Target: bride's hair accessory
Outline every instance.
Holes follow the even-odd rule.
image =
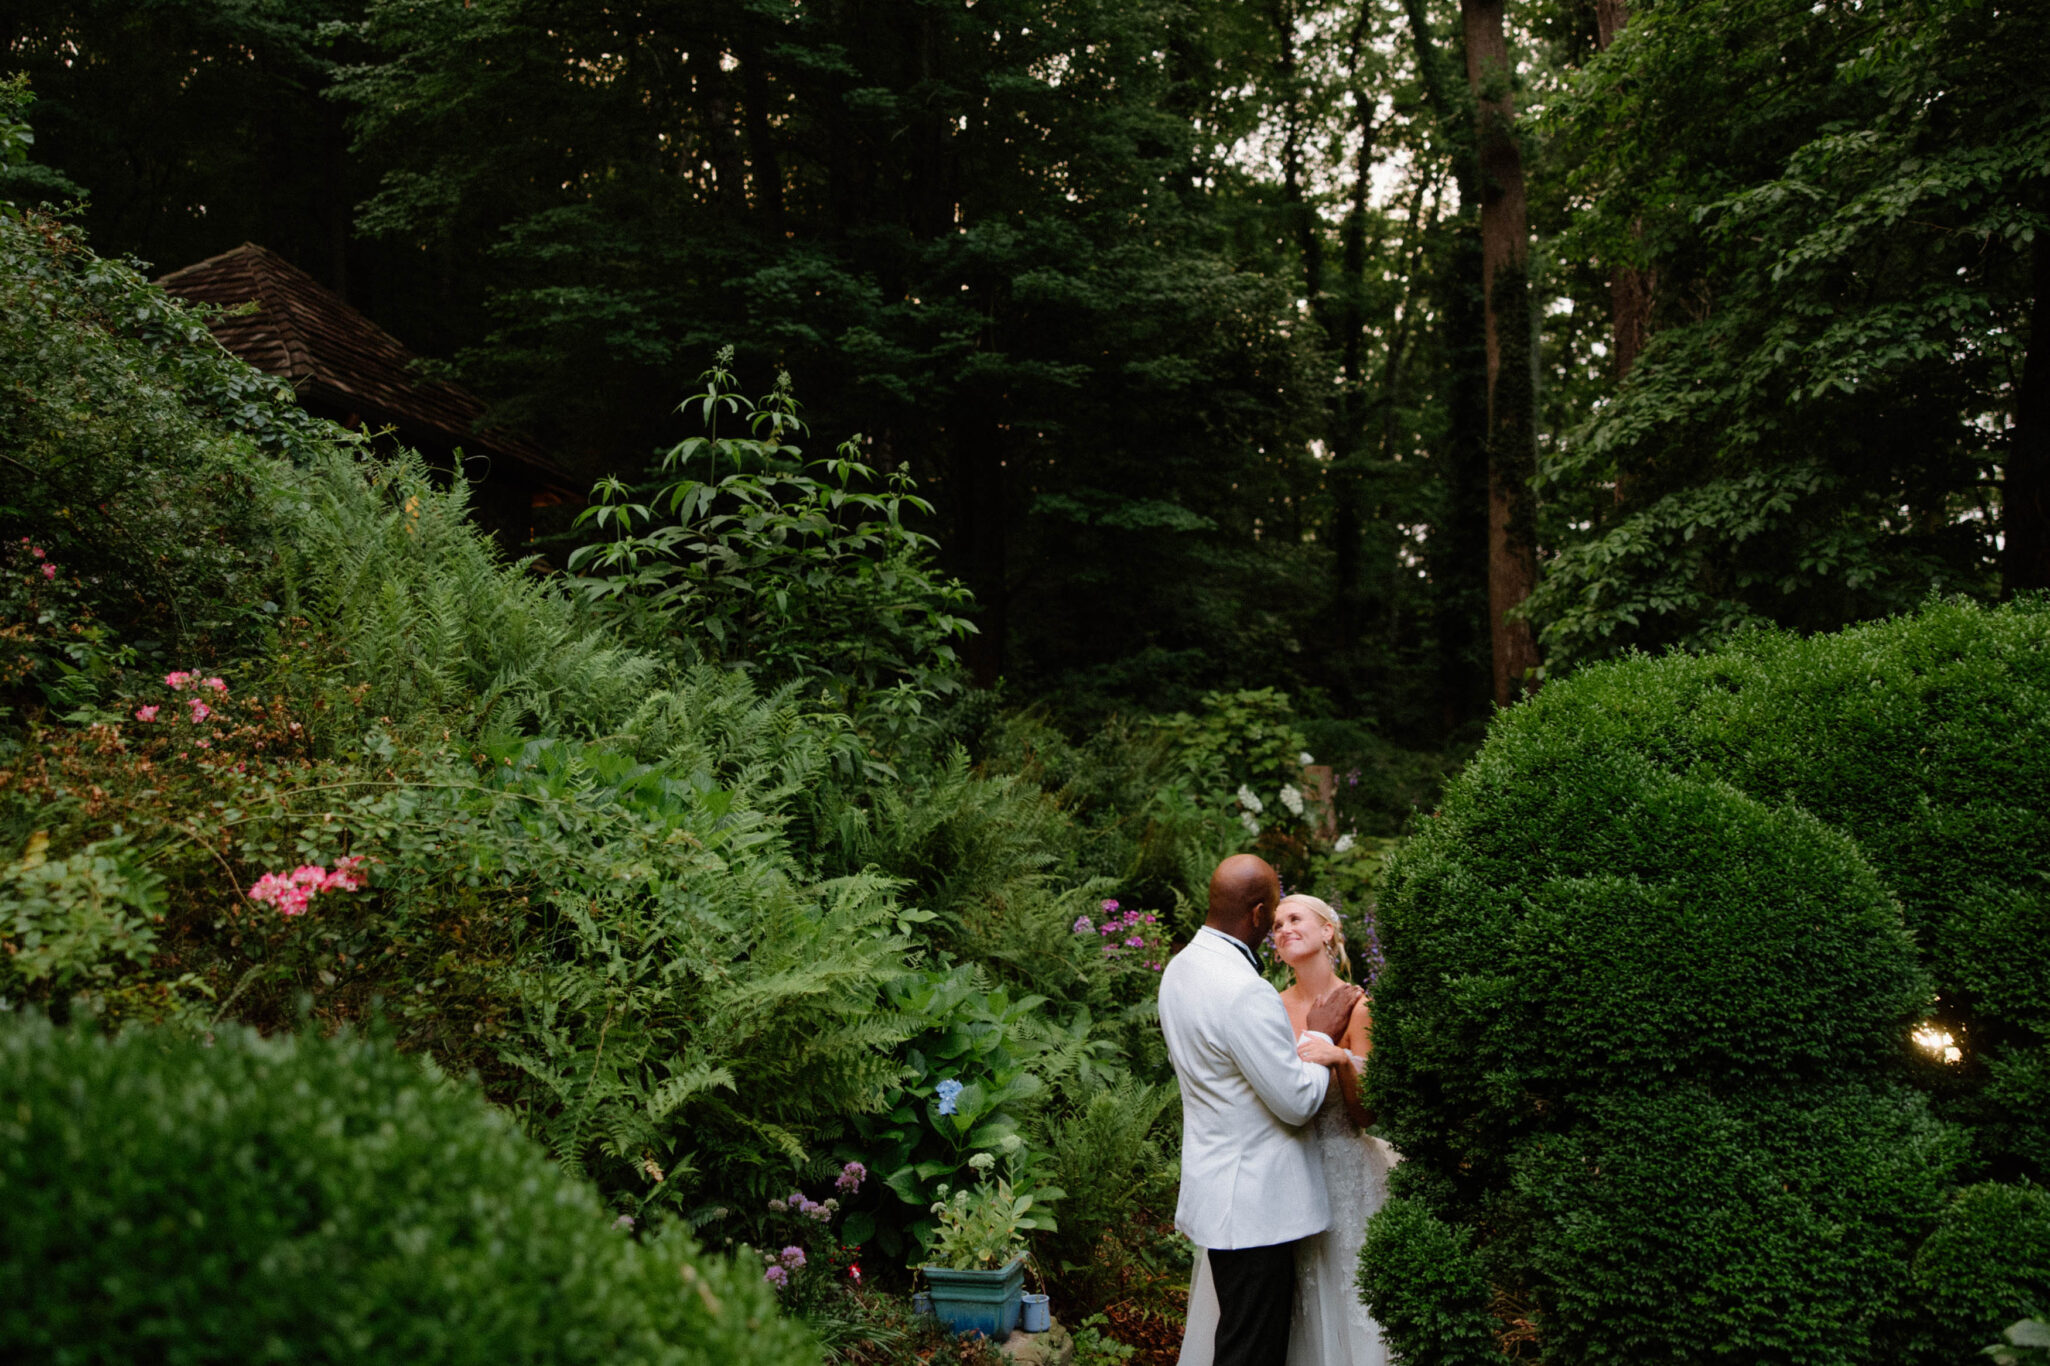
[[[1339,915],[1330,905],[1321,899],[1307,894],[1294,893],[1283,897],[1276,907],[1277,917],[1282,907],[1294,904],[1309,910],[1326,926],[1332,930],[1332,936],[1326,947],[1326,952],[1340,975],[1349,977],[1350,969],[1342,923]]]

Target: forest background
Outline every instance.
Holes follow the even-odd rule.
[[[1504,702],[1631,647],[1717,648],[1763,623],[1810,635],[1949,597],[1999,599],[2050,583],[2042,485],[2044,217],[2046,20],[2029,10],[1975,3],[1362,6],[373,4],[185,3],[7,8],[10,85],[0,117],[0,341],[9,375],[0,791],[8,1003],[207,1030],[365,1027],[480,1087],[619,1218],[731,1248],[810,1248],[776,1292],[836,1354],[895,1361],[902,1314],[856,1294],[841,1239],[896,1271],[931,1234],[928,1200],[986,1156],[1060,1215],[1031,1242],[1063,1301],[1172,1356],[1172,1091],[1149,1010],[1157,961],[1193,927],[1208,866],[1249,846],[1341,905],[1365,970],[1382,858]],[[538,565],[507,565],[466,521],[463,495],[415,459],[308,419],[142,279],[249,239],[285,254],[489,398],[595,486],[583,523],[540,528]],[[1524,1352],[1560,1291],[1499,1241],[1469,1279],[1406,1324],[1407,1341]],[[1863,1293],[1853,1329],[1826,1314],[1811,1359],[1880,1360],[1947,1281]],[[2031,749],[2026,593],[1985,673],[2016,692],[1982,750]],[[2014,1296],[2001,1288],[1915,1348],[1933,1360],[1977,1352]],[[96,1260],[138,1255],[51,1204],[90,1305]],[[100,1143],[151,1149],[152,1110],[113,1103]],[[1999,1121],[1984,1160],[2001,1180],[2041,1168]],[[1331,823],[1299,787],[1308,753],[1339,771]],[[2005,1047],[1958,997],[1938,1019],[1972,1050]],[[1509,714],[1557,718],[1622,673]],[[1923,723],[1874,690],[1901,755]],[[2028,1110],[2034,1061],[1985,1093]],[[2034,811],[2013,773],[1965,788]],[[791,1208],[842,1191],[830,1231]],[[1871,1036],[1906,1035],[1906,988]],[[1839,647],[1854,674],[1877,634]],[[16,1160],[62,1154],[21,1133]]]
[[[2041,456],[2046,362],[2026,356],[2043,279],[2044,24],[2025,7],[1961,0],[1872,3],[1308,3],[616,4],[64,1],[11,9],[0,38],[36,96],[37,160],[85,190],[95,247],[173,269],[251,239],[282,253],[487,397],[582,474],[640,477],[655,451],[696,430],[675,405],[716,347],[731,343],[753,388],[787,368],[821,436],[864,435],[872,462],[916,477],[946,566],[975,593],[974,675],[1081,716],[1187,707],[1205,689],[1282,685],[1305,715],[1359,720],[1374,738],[1419,750],[1473,743],[1490,708],[1543,674],[1632,646],[1703,645],[1760,620],[1814,631],[1902,608],[1936,590],[1988,595],[2050,581]]]

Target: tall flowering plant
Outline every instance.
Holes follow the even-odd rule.
[[[1098,920],[1086,915],[1078,917],[1071,927],[1071,933],[1084,943],[1095,947],[1101,958],[1114,966],[1156,973],[1162,971],[1169,955],[1167,935],[1154,913],[1122,909],[1116,899],[1106,899],[1100,903]]]
[[[763,1279],[773,1288],[787,1312],[811,1316],[832,1306],[861,1284],[860,1245],[845,1235],[842,1197],[856,1197],[868,1180],[867,1168],[860,1161],[847,1161],[835,1179],[833,1193],[816,1201],[799,1189],[767,1200],[763,1223],[764,1247],[756,1253],[763,1266]]]

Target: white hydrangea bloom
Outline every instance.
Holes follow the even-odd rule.
[[[1248,813],[1259,814],[1264,808],[1262,802],[1247,785],[1242,784],[1236,794],[1236,799],[1239,805]]]
[[[1260,833],[1261,827],[1252,811],[1242,811],[1239,818],[1241,823],[1249,833],[1256,836]]]
[[[1313,765],[1315,761],[1312,755],[1308,751],[1300,752],[1298,758],[1301,765],[1305,767]]]
[[[1300,791],[1292,785],[1284,785],[1279,792],[1279,801],[1291,814],[1300,817],[1304,810],[1304,798]]]
[[[1334,853],[1345,853],[1355,846],[1355,839],[1353,833],[1349,832],[1340,836],[1333,846]]]

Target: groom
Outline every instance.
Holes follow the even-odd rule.
[[[1164,971],[1159,996],[1160,1021],[1180,1085],[1183,1109],[1182,1181],[1175,1225],[1207,1256],[1219,1303],[1213,1366],[1282,1366],[1287,1355],[1295,1279],[1294,1242],[1326,1228],[1329,1218],[1321,1162],[1304,1126],[1319,1110],[1330,1082],[1329,1069],[1302,1061],[1280,996],[1262,977],[1252,948],[1270,931],[1281,892],[1275,869],[1254,855],[1236,855],[1221,863],[1211,878],[1207,922]],[[1360,989],[1342,984],[1318,999],[1309,1012],[1308,1029],[1329,1039],[1342,1035]]]

